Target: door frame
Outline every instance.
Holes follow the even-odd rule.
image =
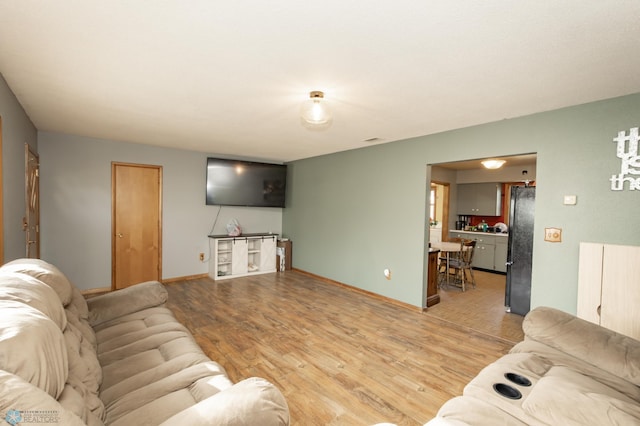
[[[423,280],[422,309],[427,310],[426,302],[427,303],[426,299],[428,284],[428,254],[429,248],[428,244],[424,244],[423,253]],[[451,165],[459,162],[464,163],[470,161],[474,161],[474,159],[457,159],[457,160],[438,162],[440,163],[426,163],[426,178],[427,188],[430,188],[431,182],[440,184],[441,186],[447,182],[438,181],[432,179],[432,167],[444,164]],[[430,234],[428,221],[425,220],[424,242],[428,242]],[[428,218],[429,204],[429,191],[425,191],[425,212]],[[508,156],[515,157],[533,154],[537,155],[536,151],[531,153],[525,153],[509,155],[506,154],[497,156]],[[449,199],[451,194],[451,189],[449,186]],[[535,181],[531,181],[533,186],[535,186]],[[445,238],[445,234],[443,230],[443,239]],[[448,203],[451,204],[451,198]],[[447,239],[448,237],[448,228],[447,231]],[[537,169],[537,163],[535,167]]]
[[[158,281],[162,280],[162,247],[163,201],[162,197],[163,191],[163,167],[159,165],[141,164],[137,163],[111,162],[111,196],[112,230],[111,234],[112,256],[112,279],[111,287],[112,291],[116,289],[116,225],[117,227],[116,218],[116,170],[117,166],[135,167],[153,169],[157,169],[159,173],[158,178]]]
[[[30,257],[30,241],[34,241],[36,247],[35,258],[40,258],[41,247],[40,232],[40,198],[39,183],[40,179],[39,172],[39,154],[27,143],[25,143],[25,213],[23,225],[25,233],[25,257]],[[35,194],[35,203],[34,212],[31,214],[31,200],[29,196],[30,176],[29,172],[30,168],[30,158],[31,154],[35,158],[36,164],[35,174],[36,176],[34,188]],[[35,240],[31,239],[32,235],[30,229],[31,221],[31,215],[35,216],[36,223],[35,236]]]

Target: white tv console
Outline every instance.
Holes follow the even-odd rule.
[[[249,234],[233,237],[226,235],[208,235],[213,240],[212,255],[212,260],[209,264],[209,276],[215,280],[221,280],[251,275],[276,272],[276,257],[277,235],[264,233]]]

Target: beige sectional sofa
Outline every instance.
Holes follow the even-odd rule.
[[[464,388],[463,395],[446,402],[439,411],[436,418],[426,424],[430,426],[452,425],[514,425],[640,425],[640,342],[552,308],[539,307],[527,314],[523,323],[525,338],[506,355],[484,369]]]
[[[265,379],[249,378],[233,385],[221,365],[211,360],[204,354],[187,329],[178,322],[165,306],[168,294],[161,283],[148,282],[86,300],[57,268],[41,260],[22,259],[8,263],[0,268],[0,420],[9,424],[120,425],[192,425],[205,424],[228,425],[289,425],[289,412],[285,399],[279,390]]]

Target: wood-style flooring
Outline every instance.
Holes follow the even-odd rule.
[[[187,326],[208,356],[222,365],[234,382],[253,376],[263,377],[275,384],[287,398],[293,425],[369,425],[386,421],[400,425],[420,425],[431,419],[446,400],[461,394],[464,386],[485,366],[509,351],[514,344],[503,337],[493,337],[485,331],[458,324],[430,313],[392,303],[383,299],[349,289],[297,271],[277,273],[219,281],[203,278],[167,284],[169,303],[178,320]],[[481,286],[479,281],[478,287],[465,293],[479,295]],[[446,306],[448,295],[443,295],[442,307]]]
[[[506,280],[506,275],[475,270],[474,275],[476,282],[476,288],[468,286],[465,292],[454,286],[444,286],[439,291],[441,302],[429,308],[427,314],[453,323],[471,328],[477,331],[486,333],[492,336],[500,337],[514,343],[521,341],[524,337],[522,326],[523,317],[518,315],[505,312],[504,299]]]

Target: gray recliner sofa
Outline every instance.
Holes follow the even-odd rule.
[[[21,425],[41,423],[72,425],[196,425],[200,424],[233,425],[289,425],[289,411],[282,393],[272,384],[262,378],[249,378],[234,384],[228,378],[223,367],[206,356],[188,331],[164,305],[167,299],[167,292],[160,282],[147,282],[85,300],[82,295],[56,267],[42,260],[20,259],[8,263],[0,268],[0,419],[12,425]]]
[[[549,307],[538,307],[527,314],[523,323],[525,339],[513,347],[509,353],[483,369],[465,388],[462,395],[447,401],[440,409],[436,417],[425,425],[431,426],[496,425],[640,425],[640,341]]]

